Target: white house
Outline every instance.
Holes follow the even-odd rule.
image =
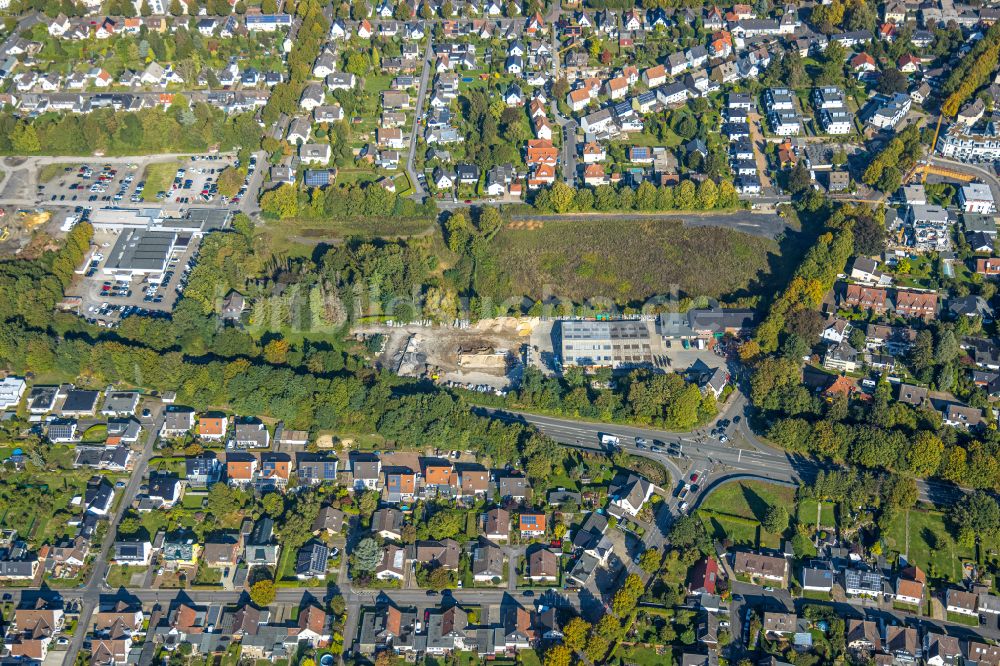
[[[647,480],[634,474],[629,474],[621,484],[612,483],[609,492],[613,506],[632,516],[636,516],[640,511],[653,492],[655,486]]]
[[[995,203],[991,189],[989,185],[982,183],[971,183],[963,185],[959,191],[959,202],[964,212],[975,213],[987,215],[994,213],[996,209]]]

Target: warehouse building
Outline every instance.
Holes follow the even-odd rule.
[[[124,229],[112,249],[103,269],[105,274],[123,278],[129,278],[139,275],[157,274],[163,272],[172,254],[177,246],[178,236],[177,232],[149,231],[145,229]]]

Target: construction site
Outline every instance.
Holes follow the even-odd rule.
[[[459,385],[473,390],[502,392],[519,380],[526,362],[550,372],[553,350],[552,331],[553,323],[535,318],[517,318],[508,317],[480,321],[465,327],[410,325],[401,326],[367,325],[357,327],[352,332],[358,336],[384,335],[386,342],[377,357],[378,366],[403,376],[422,378],[445,384]]]
[[[0,208],[0,257],[7,258],[15,256],[22,256],[29,258],[39,255],[47,249],[58,249],[53,243],[55,237],[60,231],[58,222],[54,219],[51,212],[38,209],[18,209]]]

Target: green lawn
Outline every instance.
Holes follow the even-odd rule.
[[[353,236],[387,238],[402,238],[427,235],[437,229],[436,220],[425,217],[411,218],[391,218],[387,219],[359,218],[346,219],[340,218],[315,219],[265,220],[258,228],[259,233],[268,237],[267,241],[275,254],[293,257],[307,257],[312,255],[316,245]],[[351,171],[348,180],[356,181],[375,180],[377,175],[372,172]],[[397,176],[397,189],[403,179]]]
[[[943,579],[953,582],[960,582],[962,578],[962,561],[974,559],[974,552],[958,545],[950,535],[946,527],[944,514],[936,511],[910,510],[909,515],[909,563],[919,566],[931,579]],[[901,554],[906,553],[906,513],[900,513],[893,522],[885,534],[887,545],[894,551]]]
[[[809,527],[817,527],[817,510],[818,502],[814,499],[805,499],[798,504],[797,511],[797,522],[802,525]]]
[[[670,649],[665,649],[663,654],[658,654],[656,650],[652,648],[636,646],[623,646],[617,651],[617,655],[622,658],[623,663],[628,664],[634,664],[637,666],[670,666],[672,662],[672,655]]]
[[[818,500],[809,498],[803,500],[798,504],[796,512],[796,518],[798,523],[807,527],[816,528],[821,526],[827,528],[832,528],[836,527],[835,506],[832,502],[824,502],[820,503]],[[819,523],[817,523],[817,515],[819,515]],[[819,507],[819,514],[817,514],[817,507]]]
[[[363,77],[363,89],[373,95],[377,95],[390,88],[394,75],[379,75],[369,74]]]
[[[145,187],[143,193],[143,200],[149,202],[157,201],[156,194],[160,191],[168,191],[180,165],[180,161],[169,161],[150,164],[145,168],[142,178],[145,182]]]
[[[64,173],[66,167],[72,165],[64,164],[47,164],[40,169],[38,173],[38,181],[41,185],[47,183],[53,180],[58,176]],[[68,176],[72,176],[75,174],[67,173]],[[2,177],[2,173],[0,173],[0,177]]]
[[[182,499],[182,504],[183,508],[193,510],[201,510],[203,507],[203,501],[208,495],[204,493],[199,493],[187,492]]]
[[[958,623],[965,625],[975,627],[979,627],[979,618],[959,613],[949,612],[947,614],[947,621]]]
[[[104,442],[107,438],[107,424],[96,424],[90,427],[82,434],[82,442],[87,443],[97,443]]]
[[[237,643],[232,643],[222,657],[221,662],[221,666],[238,666],[240,661],[241,645]]]
[[[162,457],[158,457],[150,460],[149,465],[150,470],[166,474],[174,474],[178,476],[183,476],[185,472],[185,458],[181,457],[172,457],[168,458]]]
[[[710,537],[716,540],[728,539],[735,545],[744,545],[755,549],[761,546],[763,532],[757,525],[750,525],[738,520],[729,520],[720,515],[709,515],[699,510],[699,516],[702,520]]]
[[[542,666],[542,661],[538,654],[535,650],[522,650],[517,654],[521,661],[522,666]]]
[[[725,484],[713,491],[700,507],[710,511],[758,520],[762,520],[768,508],[776,505],[788,508],[791,515],[795,512],[791,510],[795,505],[795,488],[793,487],[759,481],[739,481]],[[815,513],[815,504],[812,509]]]
[[[295,574],[295,567],[297,554],[297,550],[290,548],[282,548],[279,560],[276,580],[281,581],[285,580],[289,581],[293,581],[297,580]]]
[[[147,567],[142,567],[123,565],[112,565],[109,569],[106,581],[109,587],[116,589],[123,586],[128,587],[131,583],[132,576],[138,573],[147,571]]]
[[[831,502],[823,502],[821,505],[821,525],[825,527],[836,527],[835,505]]]

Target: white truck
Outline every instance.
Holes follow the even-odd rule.
[[[619,437],[611,434],[600,434],[600,440],[602,447],[608,450],[613,451],[621,448],[621,442]]]

